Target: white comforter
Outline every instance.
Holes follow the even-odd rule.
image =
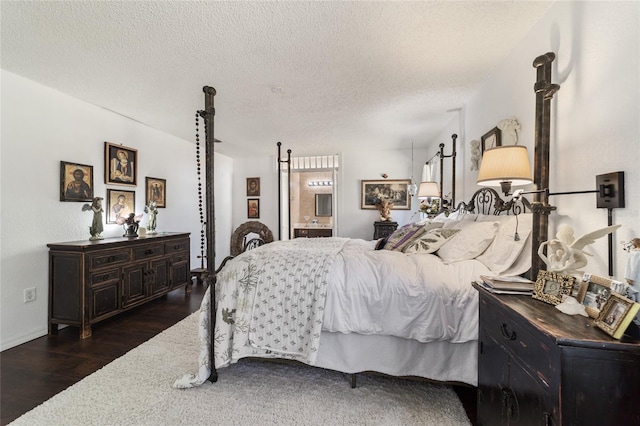
[[[352,239],[346,244],[335,260],[330,274],[326,300],[323,329],[332,332],[391,335],[424,342],[446,340],[456,343],[477,340],[478,334],[478,293],[470,284],[481,275],[490,272],[480,261],[472,260],[445,265],[437,256],[429,254],[406,254],[396,251],[374,249],[375,242]]]

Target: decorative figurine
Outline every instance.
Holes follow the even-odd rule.
[[[471,166],[470,171],[479,170],[479,166],[482,155],[480,145],[480,140],[473,140],[470,142],[471,162]]]
[[[149,206],[145,206],[144,211],[146,213],[148,213],[149,217],[147,228],[147,234],[152,234],[150,235],[157,234],[155,230],[157,225],[157,212],[158,214],[157,202],[154,200],[149,203]]]
[[[383,198],[377,198],[375,202],[375,208],[379,211],[380,215],[380,221],[393,221],[393,220],[390,214],[391,204],[387,199]]]
[[[81,211],[93,211],[93,217],[92,224],[89,228],[90,236],[91,234],[90,240],[92,241],[104,239],[101,234],[103,232],[102,215],[103,211],[102,206],[103,197],[94,197],[91,204],[84,204]]]
[[[139,227],[139,223],[142,217],[142,214],[136,216],[134,213],[130,213],[128,217],[125,219],[121,217],[117,219],[117,223],[122,225],[125,230],[123,237],[138,237],[137,231]]]
[[[538,254],[547,266],[547,270],[553,272],[559,272],[567,274],[580,273],[579,269],[587,265],[588,261],[586,255],[592,255],[584,250],[586,246],[594,243],[596,239],[600,238],[614,231],[622,225],[616,225],[610,226],[588,233],[577,239],[574,238],[574,229],[566,225],[561,225],[558,230],[556,238],[542,243],[538,250]],[[544,255],[544,248],[547,247],[547,256]]]
[[[629,256],[625,270],[625,278],[628,284],[632,287],[633,291],[631,292],[636,302],[640,301],[640,238],[633,238],[625,250],[629,252]]]

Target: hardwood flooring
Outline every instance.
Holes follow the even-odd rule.
[[[4,426],[48,399],[101,368],[107,364],[198,310],[204,293],[204,286],[193,285],[191,292],[185,294],[184,289],[178,289],[165,296],[92,326],[92,336],[81,341],[78,336],[78,328],[68,327],[60,330],[58,336],[45,336],[4,351],[0,353],[0,425]],[[476,408],[475,387],[453,387],[459,396],[471,421],[475,424]]]

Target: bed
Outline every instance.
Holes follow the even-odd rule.
[[[269,243],[239,255],[215,271],[206,271],[203,277],[209,288],[201,306],[199,335],[202,343],[198,373],[185,375],[174,383],[175,388],[187,388],[218,379],[217,370],[246,357],[285,358],[346,373],[372,371],[398,376],[417,376],[441,382],[477,384],[478,294],[470,284],[481,275],[518,275],[526,272],[529,278],[535,277],[542,264],[535,254],[540,243],[546,240],[549,207],[540,194],[535,194],[533,203],[506,204],[492,188],[482,188],[450,215],[412,226],[434,226],[433,222],[443,222],[423,233],[428,234],[435,230],[459,229],[434,251],[380,248],[378,242],[337,238]],[[533,65],[537,70],[534,184],[548,188],[548,175],[551,97],[557,88],[549,83],[554,53],[548,53],[535,59]],[[213,183],[213,125],[215,88],[205,87],[205,110],[199,112],[207,124],[206,178],[207,252],[208,264],[215,264],[215,227]],[[299,313],[283,302],[301,294],[308,295],[299,302]],[[291,267],[293,256],[303,259],[303,266]],[[283,323],[299,324],[298,328],[285,328]],[[212,300],[217,300],[217,309],[211,309]],[[521,241],[512,238],[517,229]],[[526,205],[532,213],[520,211]]]

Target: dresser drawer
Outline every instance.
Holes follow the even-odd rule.
[[[169,254],[177,252],[186,251],[189,249],[189,240],[177,240],[179,241],[174,241],[165,243],[165,254]]]
[[[105,251],[95,254],[89,255],[89,265],[92,270],[98,269],[115,265],[123,264],[129,262],[131,259],[130,250],[126,249],[117,250]]]
[[[165,247],[164,244],[150,244],[144,245],[138,247],[134,249],[134,260],[140,260],[164,255],[164,251]]]
[[[539,339],[522,326],[523,320],[511,315],[504,310],[495,306],[488,307],[485,300],[481,300],[480,307],[481,328],[494,340],[514,357],[527,366],[537,377],[543,387],[548,389],[552,385],[553,365],[556,364],[555,354],[550,345]]]
[[[112,281],[120,281],[120,268],[113,268],[108,270],[98,272],[91,275],[91,279],[89,285],[92,287],[100,285]]]

